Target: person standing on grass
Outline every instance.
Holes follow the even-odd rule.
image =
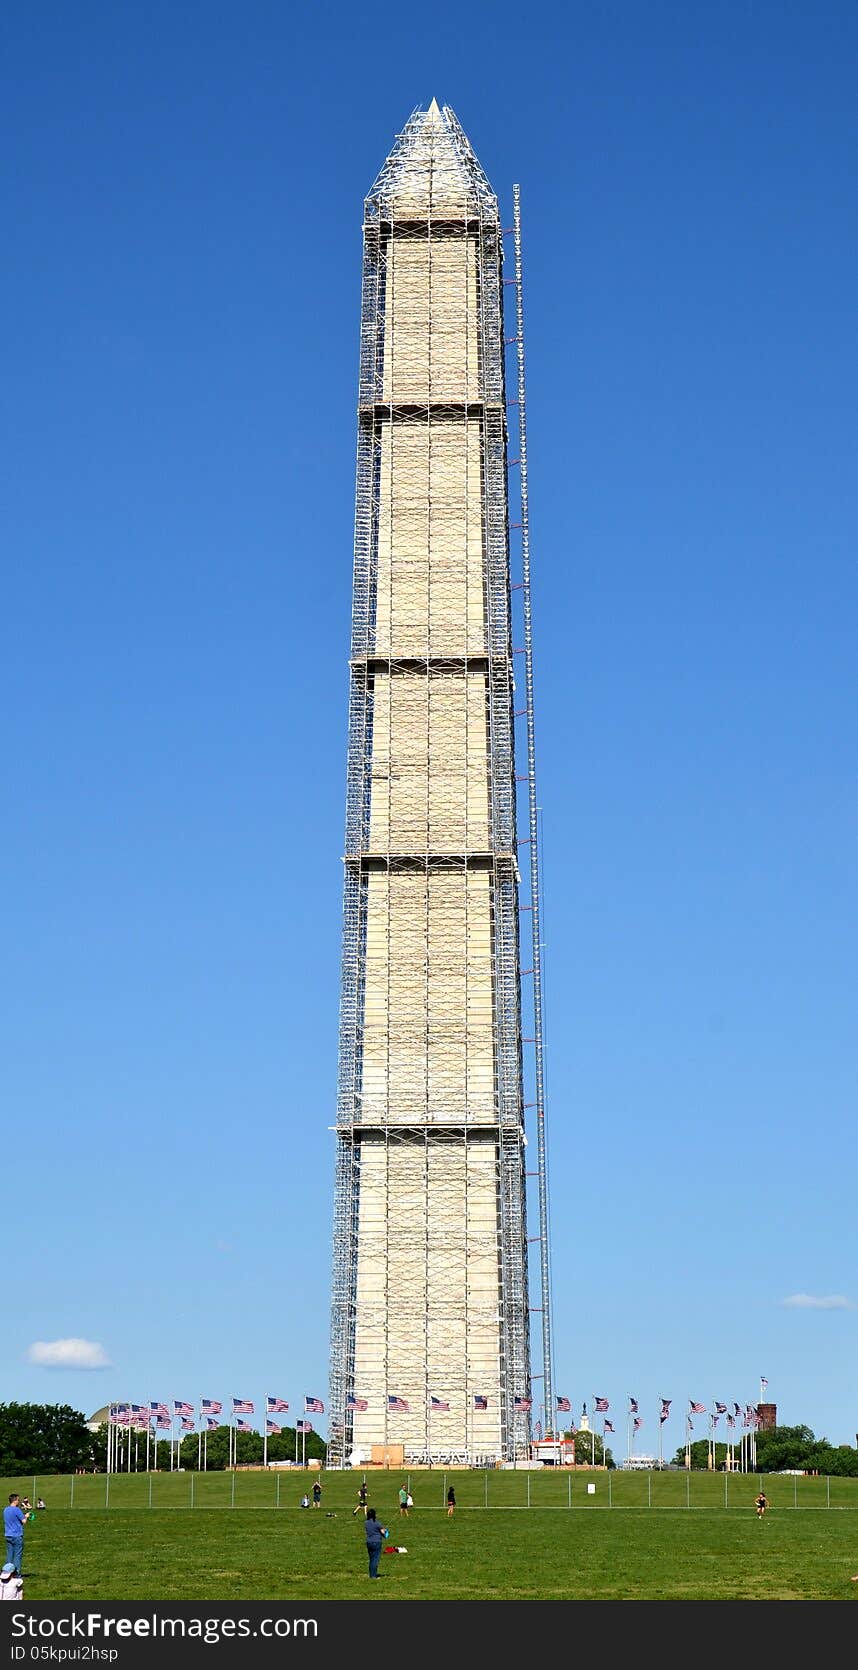
[[[317,1478],[312,1485],[313,1508],[319,1508],[321,1503],[322,1489],[320,1481]]]
[[[452,1518],[454,1514],[455,1506],[455,1493],[454,1488],[451,1484],[447,1492],[447,1517]]]
[[[384,1540],[388,1533],[387,1528],[380,1525],[376,1518],[376,1514],[374,1508],[369,1508],[366,1515],[365,1534],[369,1566],[369,1577],[374,1580],[379,1578],[378,1567]]]
[[[357,1504],[353,1510],[353,1518],[362,1510],[365,1518],[367,1517],[367,1486],[365,1478],[359,1486]]]
[[[761,1490],[755,1499],[755,1506],[758,1518],[762,1519],[769,1505],[768,1500],[764,1493]]]
[[[14,1575],[22,1576],[24,1532],[27,1516],[17,1492],[12,1492],[9,1497],[8,1505],[4,1509],[4,1531],[6,1543],[7,1562],[11,1567]]]
[[[408,1491],[406,1485],[403,1483],[400,1488],[398,1494],[400,1516],[404,1517],[408,1517]]]

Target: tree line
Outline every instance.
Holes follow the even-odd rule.
[[[72,1473],[83,1469],[105,1471],[107,1460],[107,1424],[90,1433],[83,1413],[63,1404],[0,1403],[0,1476],[15,1477],[24,1474]],[[858,1450],[846,1445],[835,1446],[806,1426],[780,1427],[756,1431],[756,1472],[765,1473],[796,1469],[832,1476],[858,1477]],[[576,1462],[615,1465],[610,1449],[604,1449],[601,1435],[578,1432],[575,1437]],[[229,1428],[225,1423],[207,1435],[207,1471],[226,1470],[229,1457]],[[236,1433],[238,1465],[262,1465],[264,1446],[261,1433]],[[295,1427],[284,1427],[282,1435],[268,1437],[268,1461],[294,1460],[296,1453]],[[184,1435],[174,1447],[174,1465],[190,1471],[198,1468],[199,1440],[197,1433]],[[326,1443],[316,1432],[298,1440],[298,1454],[325,1463]],[[131,1432],[131,1471],[146,1467],[146,1436]],[[708,1469],[709,1443],[703,1438],[691,1444],[691,1467],[697,1470]],[[158,1447],[158,1465],[160,1470],[170,1470],[170,1435],[160,1435]],[[715,1468],[724,1469],[727,1452],[726,1443],[715,1443]],[[677,1449],[673,1463],[684,1467],[685,1445]],[[154,1465],[154,1439],[150,1437],[149,1464]],[[128,1429],[123,1429],[123,1445],[128,1443]],[[124,1451],[123,1468],[127,1466],[128,1449]]]
[[[104,1422],[94,1434],[88,1428],[84,1414],[70,1406],[12,1402],[0,1404],[0,1476],[15,1477],[25,1474],[73,1473],[83,1470],[105,1471],[107,1463],[107,1426]],[[225,1424],[207,1434],[207,1471],[226,1470],[229,1457],[229,1428]],[[264,1451],[263,1437],[257,1432],[235,1434],[237,1465],[262,1464]],[[281,1435],[268,1438],[268,1461],[294,1460],[296,1453],[295,1428],[284,1427]],[[198,1434],[186,1434],[174,1446],[173,1465],[188,1470],[197,1470],[199,1447]],[[314,1432],[303,1438],[298,1434],[298,1455],[324,1462],[327,1444]],[[146,1469],[146,1434],[130,1432],[131,1471]],[[170,1470],[170,1435],[160,1434],[158,1446],[158,1469]],[[154,1437],[149,1440],[149,1466],[154,1464]],[[121,1429],[123,1446],[128,1444],[129,1429]],[[128,1449],[124,1450],[123,1469],[127,1466]]]
[[[795,1469],[824,1476],[858,1477],[858,1450],[847,1445],[833,1446],[825,1437],[817,1437],[809,1427],[801,1425],[792,1427],[784,1426],[758,1430],[756,1434],[756,1464],[752,1470],[756,1473],[772,1473]],[[707,1470],[710,1445],[704,1438],[691,1443],[691,1469]],[[715,1470],[724,1470],[727,1453],[727,1444],[715,1443]],[[675,1465],[685,1466],[685,1445],[676,1450]]]

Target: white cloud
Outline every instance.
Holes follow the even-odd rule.
[[[844,1295],[815,1296],[802,1293],[798,1293],[781,1300],[782,1305],[788,1308],[828,1310],[850,1310],[856,1308],[854,1302]]]
[[[48,1342],[36,1341],[28,1348],[27,1357],[30,1362],[46,1367],[85,1370],[101,1369],[111,1366],[103,1347],[99,1343],[76,1338]]]

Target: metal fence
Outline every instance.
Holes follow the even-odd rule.
[[[404,1481],[414,1497],[414,1514],[447,1510],[447,1485],[454,1484],[457,1511],[594,1511],[616,1509],[635,1511],[753,1511],[755,1494],[764,1489],[772,1511],[858,1510],[858,1478],[757,1474],[714,1474],[679,1471],[619,1472],[579,1469],[445,1471],[439,1468],[410,1472],[403,1470],[366,1471],[370,1500],[391,1516],[398,1511],[397,1493]],[[299,1510],[304,1494],[312,1498],[312,1483],[322,1483],[322,1510],[343,1513],[354,1507],[362,1474],[358,1472],[290,1469],[207,1472],[164,1472],[30,1476],[6,1479],[0,1489],[46,1502],[45,1512],[76,1510]]]

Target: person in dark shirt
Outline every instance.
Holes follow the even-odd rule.
[[[312,1488],[313,1507],[318,1508],[321,1502],[322,1488],[318,1479],[314,1481]]]
[[[453,1517],[455,1508],[455,1493],[453,1485],[448,1488],[447,1495],[447,1517]]]
[[[755,1499],[755,1506],[758,1518],[762,1519],[768,1507],[768,1500],[762,1490]]]
[[[365,1518],[367,1517],[367,1485],[364,1478],[359,1488],[357,1503],[353,1511],[353,1517],[362,1510]]]
[[[379,1575],[378,1568],[381,1553],[384,1540],[388,1533],[387,1528],[382,1526],[376,1519],[376,1514],[374,1508],[369,1508],[366,1513],[365,1534],[369,1565],[369,1577],[377,1579]]]

